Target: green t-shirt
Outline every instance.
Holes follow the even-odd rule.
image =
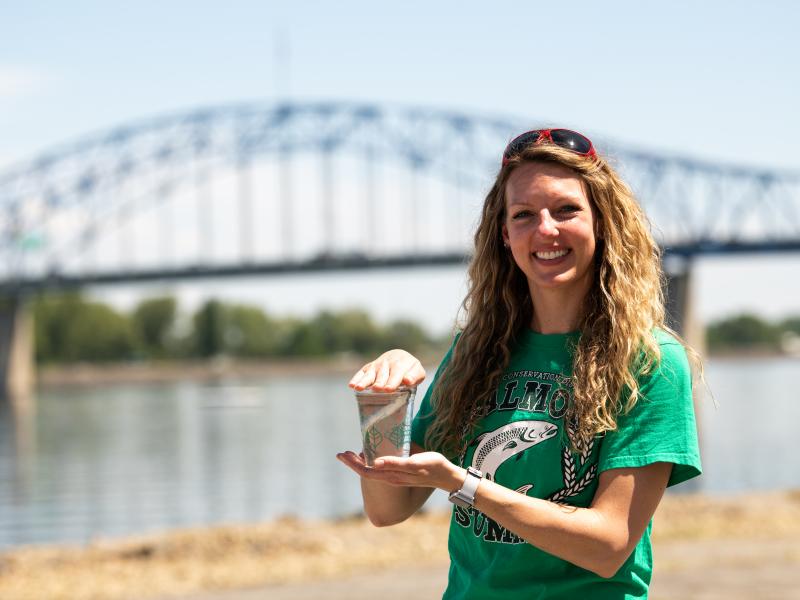
[[[638,380],[642,396],[629,414],[618,417],[618,428],[596,438],[580,455],[568,451],[564,415],[572,393],[570,378],[572,367],[571,349],[579,338],[579,334],[544,335],[525,330],[512,355],[486,416],[478,423],[464,457],[447,457],[464,467],[471,465],[499,484],[528,495],[580,507],[590,506],[602,471],[615,468],[638,467],[657,462],[670,462],[674,464],[668,485],[674,485],[701,474],[700,460],[691,388],[691,375],[683,346],[662,330],[655,333],[662,353],[659,368]],[[615,575],[608,580],[531,545],[473,508],[466,510],[454,505],[448,544],[451,561],[448,586],[443,598],[486,600],[494,598],[557,599],[591,598],[598,599],[646,598],[652,571],[651,522],[633,552]],[[412,440],[424,448],[424,434],[432,418],[431,393],[437,383],[435,378],[420,406],[412,427]],[[450,357],[451,347],[437,373],[437,377]]]

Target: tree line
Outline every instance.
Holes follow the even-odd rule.
[[[259,307],[208,300],[191,315],[181,314],[175,298],[167,296],[143,299],[129,312],[119,311],[106,304],[88,299],[76,293],[40,297],[33,302],[36,356],[37,363],[103,362],[137,360],[198,359],[220,356],[255,358],[323,357],[345,352],[370,356],[398,346],[417,353],[442,346],[443,341],[432,336],[418,324],[407,320],[396,320],[384,325],[378,324],[363,310],[321,311],[309,319],[272,316]]]
[[[749,313],[743,313],[727,318],[718,320],[709,324],[706,330],[706,342],[710,352],[721,352],[751,350],[774,352],[786,351],[790,346],[797,347],[800,342],[800,316],[794,316],[775,321],[770,321]]]
[[[143,299],[129,312],[119,311],[106,304],[88,299],[77,293],[41,296],[33,302],[37,363],[103,362],[137,360],[201,359],[222,356],[254,358],[324,357],[346,352],[373,357],[389,348],[400,347],[412,352],[441,351],[450,340],[433,337],[419,325],[409,320],[397,320],[384,325],[377,324],[364,310],[321,311],[309,319],[272,316],[259,307],[208,300],[191,315],[180,313],[176,298],[168,296]],[[761,351],[778,352],[785,350],[793,343],[795,348],[800,347],[800,315],[773,322],[752,314],[740,314],[710,323],[705,331],[709,352]]]

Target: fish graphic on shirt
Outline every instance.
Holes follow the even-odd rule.
[[[478,444],[473,455],[472,466],[481,471],[486,479],[494,482],[496,472],[502,464],[533,446],[553,437],[557,434],[558,428],[555,424],[539,420],[516,421],[492,431],[482,434],[476,438]],[[524,494],[533,487],[533,483],[521,486],[516,491]]]

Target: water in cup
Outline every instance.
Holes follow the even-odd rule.
[[[373,465],[376,458],[382,456],[410,456],[410,447],[411,425],[416,387],[401,387],[393,392],[379,392],[368,389],[356,392],[361,426],[361,432],[366,465]]]

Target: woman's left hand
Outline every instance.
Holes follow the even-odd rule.
[[[421,452],[408,457],[396,457],[388,456],[376,458],[374,466],[367,466],[362,455],[358,455],[351,451],[337,454],[337,458],[361,477],[400,486],[427,487],[437,488],[450,491],[460,488],[466,475],[464,469],[453,464],[441,454],[436,452]]]

